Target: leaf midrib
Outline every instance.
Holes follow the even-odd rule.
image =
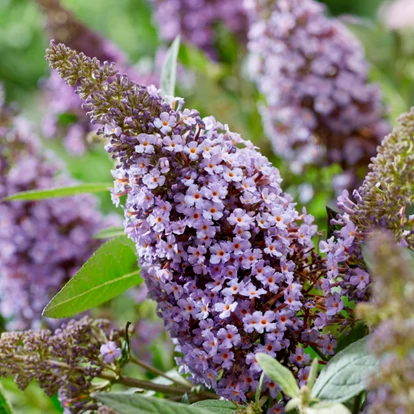
[[[74,300],[76,300],[85,295],[93,291],[98,289],[103,288],[113,283],[132,277],[136,274],[139,274],[140,270],[139,269],[122,276],[103,283],[93,287],[86,291],[78,295],[72,297],[68,299],[61,301],[56,305],[51,307],[46,307],[48,308],[44,309],[49,311],[57,308],[65,304]]]

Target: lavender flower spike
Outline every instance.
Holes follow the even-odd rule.
[[[35,0],[46,15],[46,31],[50,39],[65,43],[74,49],[82,52],[89,56],[94,56],[103,61],[114,61],[131,77],[145,84],[150,84],[158,82],[158,76],[140,71],[130,66],[126,55],[114,44],[79,21],[73,13],[62,6],[59,0]],[[42,123],[43,127],[43,134],[48,138],[62,137],[66,149],[73,155],[83,155],[96,137],[96,128],[92,125],[81,109],[79,99],[64,83],[54,71],[49,78],[45,81],[43,87],[48,108]]]
[[[414,204],[414,193],[413,189],[414,175],[414,107],[410,112],[401,116],[398,124],[390,134],[386,137],[378,148],[378,154],[369,166],[370,170],[358,191],[354,191],[352,200],[346,190],[338,199],[338,206],[343,212],[332,223],[340,225],[341,229],[335,232],[335,237],[325,242],[321,242],[321,250],[327,253],[328,269],[328,276],[335,285],[339,280],[345,294],[358,300],[365,299],[370,279],[361,252],[361,245],[369,233],[376,228],[381,228],[389,230],[399,244],[414,250],[414,216],[407,212]],[[330,292],[330,285],[326,284],[327,291]]]
[[[360,185],[370,160],[382,138],[389,130],[379,90],[375,85],[368,83],[368,68],[361,45],[339,21],[326,17],[324,6],[314,0],[244,0],[252,21],[249,37],[252,76],[256,81],[267,102],[261,109],[265,129],[275,152],[290,161],[293,172],[299,172],[308,164],[325,165],[338,162],[344,171],[335,181],[335,187],[354,189]]]
[[[202,49],[211,56],[216,56],[215,43],[215,26],[220,23],[225,25],[228,30],[235,34],[245,43],[247,35],[247,20],[242,1],[226,0],[151,0],[155,10],[155,16],[158,24],[161,37],[168,41],[172,41],[177,35],[181,34],[184,40]]]
[[[414,360],[412,354],[412,350],[414,346],[414,299],[412,294],[414,287],[414,262],[407,249],[397,246],[392,233],[376,231],[368,239],[368,250],[372,273],[374,276],[371,302],[364,304],[360,304],[357,309],[360,315],[370,323],[376,325],[369,343],[369,349],[379,359],[379,366],[375,373],[369,380],[368,408],[367,413],[371,414],[394,413],[408,413],[412,411],[412,390],[414,386]]]
[[[69,185],[74,183],[56,159],[56,154],[45,152],[38,137],[31,130],[31,126],[20,117],[15,116],[12,110],[0,102],[0,313],[9,320],[8,328],[19,329],[38,326],[41,320],[41,311],[54,294],[70,279],[101,243],[92,239],[93,234],[102,228],[119,223],[119,219],[116,215],[104,219],[97,211],[98,204],[96,198],[90,195],[83,195],[62,199],[53,199],[36,202],[17,201],[9,202],[1,201],[6,196],[23,191]]]
[[[326,324],[347,323],[340,311],[344,304],[335,296],[329,303],[314,290],[324,282],[326,271],[322,259],[313,252],[312,238],[317,230],[311,215],[297,212],[290,196],[281,190],[279,171],[248,142],[211,117],[201,120],[197,111],[183,108],[182,99],[176,99],[171,106],[164,101],[155,88],[137,85],[117,73],[113,66],[74,52],[65,46],[52,44],[47,51],[47,60],[69,84],[78,85],[77,92],[84,101],[93,122],[104,125],[102,131],[109,140],[106,150],[119,160],[115,175],[115,197],[127,193],[125,213],[127,231],[136,243],[142,274],[146,281],[150,296],[157,301],[159,314],[183,355],[179,361],[183,372],[189,372],[193,381],[214,388],[221,396],[244,402],[253,395],[261,370],[255,359],[255,352],[266,352],[293,368],[301,381],[306,382],[309,368],[309,356],[302,353],[304,347],[312,345],[324,354],[332,354],[335,344],[334,338],[320,331]],[[268,377],[262,390],[264,394],[276,398],[279,388]]]

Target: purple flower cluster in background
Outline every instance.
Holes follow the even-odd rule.
[[[339,21],[326,17],[324,6],[313,0],[246,0],[245,5],[250,12],[251,24],[249,35],[250,67],[252,75],[266,99],[266,104],[261,107],[261,111],[265,130],[273,145],[274,151],[289,161],[293,172],[300,173],[307,164],[324,165],[338,162],[344,172],[334,180],[334,189],[358,188],[365,174],[370,158],[375,155],[377,145],[390,128],[384,118],[384,111],[379,90],[376,85],[368,83],[368,66],[361,46],[349,31]]]
[[[216,38],[215,26],[221,23],[225,25],[227,29],[235,34],[245,43],[247,35],[247,21],[245,12],[242,1],[226,0],[151,0],[155,9],[155,14],[160,34],[162,38],[168,41],[172,41],[177,35],[181,34],[184,40],[194,45],[203,50],[211,56],[216,56],[215,46]]]
[[[337,323],[346,324],[345,317],[340,313],[344,306],[338,294],[320,296],[317,289],[324,285],[326,270],[323,259],[314,253],[311,239],[318,231],[310,215],[296,211],[292,198],[281,190],[279,171],[248,142],[211,117],[201,120],[197,111],[183,108],[183,101],[177,98],[171,106],[164,101],[156,88],[140,86],[119,75],[112,67],[75,53],[65,46],[51,44],[47,56],[50,63],[69,84],[78,85],[78,94],[85,101],[93,122],[104,124],[103,132],[110,141],[106,149],[120,162],[114,173],[115,183],[114,200],[119,203],[119,196],[127,194],[125,212],[127,232],[136,243],[142,274],[146,281],[150,296],[157,301],[159,314],[183,355],[179,360],[183,372],[190,372],[192,381],[213,387],[221,396],[243,402],[254,393],[262,370],[255,360],[255,352],[265,352],[292,368],[302,384],[306,382],[310,358],[303,349],[310,345],[325,355],[334,353],[335,340],[328,334],[321,333],[324,326]],[[262,392],[276,398],[279,388],[267,378]]]
[[[344,190],[343,194],[338,198],[338,206],[343,212],[330,222],[341,227],[329,241],[320,243],[320,250],[326,254],[327,260],[328,275],[333,284],[327,283],[324,287],[329,294],[331,288],[339,284],[342,289],[342,293],[357,300],[363,300],[366,296],[367,290],[370,280],[362,255],[361,246],[369,233],[376,228],[388,229],[392,233],[398,243],[414,251],[414,215],[408,214],[408,209],[413,208],[414,202],[413,184],[414,180],[414,108],[408,113],[402,115],[396,128],[386,137],[378,148],[378,155],[372,159],[369,172],[359,190],[353,192],[354,202],[350,197],[348,191]]]
[[[146,84],[158,83],[158,76],[151,73],[146,73],[130,66],[124,53],[114,44],[86,26],[75,17],[73,13],[63,7],[58,0],[36,0],[46,15],[46,31],[51,38],[69,45],[75,50],[83,52],[87,55],[96,57],[102,61],[117,62],[121,70],[127,73],[132,78]],[[81,107],[81,103],[79,99],[67,85],[55,73],[51,73],[50,78],[45,81],[43,85],[48,110],[42,123],[44,137],[51,138],[63,137],[65,148],[73,155],[82,155],[96,136],[97,128],[91,124]]]
[[[19,329],[38,325],[43,308],[51,298],[88,258],[100,243],[92,238],[93,234],[104,227],[120,223],[116,216],[105,219],[97,212],[98,207],[96,197],[83,195],[64,199],[53,199],[36,202],[15,201],[11,202],[0,201],[0,314],[10,319],[9,328]],[[23,191],[69,185],[75,183],[62,169],[55,155],[45,152],[37,136],[32,133],[31,128],[22,118],[12,116],[10,111],[1,101],[0,110],[0,200],[4,197]]]

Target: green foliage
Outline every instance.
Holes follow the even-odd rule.
[[[220,414],[233,414],[237,408],[235,404],[229,401],[219,400],[203,400],[205,401],[200,401],[193,404],[191,405],[193,406],[204,409],[213,413]]]
[[[135,247],[134,243],[124,236],[109,241],[96,251],[77,273],[49,303],[43,311],[43,315],[52,318],[65,318],[95,307],[117,296],[126,290],[142,282],[137,267],[137,260],[135,254]]]
[[[307,386],[311,389],[313,388],[318,374],[318,366],[319,362],[318,358],[316,358],[312,361],[311,368],[309,374]]]
[[[179,49],[179,54],[178,54],[180,63],[189,69],[198,73],[210,79],[214,80],[218,80],[225,75],[226,71],[223,65],[217,62],[211,61],[206,54],[202,51],[188,44],[182,44]]]
[[[331,224],[331,220],[334,219],[336,219],[338,212],[328,206],[326,206],[326,211],[328,220],[327,221],[327,238],[329,238],[333,236],[335,231],[340,230],[341,226],[337,225]]]
[[[1,385],[0,386],[0,414],[12,414],[13,412],[3,392]]]
[[[74,114],[69,112],[63,112],[58,115],[58,121],[59,125],[63,126],[67,126],[77,122],[78,117]]]
[[[358,321],[351,332],[347,332],[347,334],[343,333],[337,340],[337,346],[334,351],[337,353],[341,351],[353,343],[363,338],[368,335],[368,326],[362,321]]]
[[[40,189],[22,192],[11,195],[2,199],[5,201],[12,201],[16,200],[33,201],[54,198],[67,197],[76,195],[84,193],[88,193],[107,192],[108,188],[112,187],[112,183],[85,183],[81,184],[62,187],[53,188],[45,189]]]
[[[368,376],[374,372],[378,364],[377,360],[368,352],[367,343],[369,337],[365,337],[352,344],[334,356],[322,371],[313,388],[312,393],[312,397],[327,401],[336,402],[344,402],[354,397],[364,390],[364,381]]]
[[[177,75],[177,64],[178,54],[180,46],[180,36],[178,35],[173,42],[171,46],[168,51],[164,64],[162,68],[161,75],[160,85],[163,96],[169,95],[170,96],[174,96],[175,92],[176,79]]]
[[[110,227],[97,232],[93,237],[93,238],[98,239],[103,239],[112,238],[125,235],[124,234],[124,228],[122,227]]]
[[[100,393],[94,395],[95,398],[115,410],[120,414],[202,414],[208,414],[212,412],[195,406],[191,406],[179,403],[176,403],[163,399],[142,396],[137,394],[117,393]]]
[[[383,0],[366,0],[362,1],[354,0],[322,0],[323,3],[327,4],[332,13],[340,15],[352,13],[353,14],[367,15],[371,15],[373,11],[379,7]]]
[[[13,414],[55,414],[62,413],[64,409],[60,408],[60,404],[57,400],[56,396],[52,397],[51,399],[45,395],[44,391],[33,381],[26,389],[24,393],[22,393],[14,382],[12,378],[2,378],[0,382],[9,405],[11,405]]]
[[[289,369],[285,367],[276,360],[267,354],[261,353],[256,354],[256,359],[259,364],[267,376],[268,376],[280,386],[285,394],[292,398],[299,397],[300,391],[295,378]]]
[[[307,409],[306,414],[351,414],[351,412],[343,405],[338,403],[324,402],[320,402]]]

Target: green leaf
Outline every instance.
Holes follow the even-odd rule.
[[[177,66],[177,62],[178,54],[180,46],[180,36],[178,35],[173,42],[169,49],[163,66],[161,72],[161,76],[160,85],[163,96],[169,95],[174,97],[176,80]]]
[[[66,126],[70,125],[77,122],[78,118],[76,115],[70,112],[63,112],[58,115],[58,121],[59,125]]]
[[[267,376],[268,376],[274,381],[283,389],[284,393],[292,398],[299,397],[300,391],[295,378],[289,369],[285,367],[276,360],[270,356],[266,354],[262,353],[258,353],[255,357],[257,361]]]
[[[5,201],[9,201],[20,200],[31,201],[54,198],[65,197],[72,196],[84,193],[88,193],[107,192],[110,187],[112,187],[112,183],[84,183],[82,184],[74,185],[65,187],[61,187],[45,189],[41,189],[22,192],[18,193],[8,196],[3,199]]]
[[[5,396],[4,396],[2,387],[0,385],[0,414],[12,414],[13,412]]]
[[[367,343],[369,336],[367,336],[349,346],[334,356],[322,371],[313,388],[312,393],[312,397],[327,401],[336,402],[343,402],[348,400],[357,395],[364,390],[364,380],[377,369],[378,361],[368,352]]]
[[[318,358],[314,358],[314,359],[312,362],[309,374],[307,386],[308,386],[311,391],[315,383],[318,372],[318,368],[319,364]]]
[[[285,410],[287,412],[289,412],[297,408],[301,402],[301,398],[291,398],[286,405]]]
[[[229,401],[219,400],[202,400],[204,401],[200,401],[193,404],[192,405],[203,409],[213,413],[222,414],[233,414],[237,409],[235,404]]]
[[[204,52],[197,48],[188,44],[181,44],[179,52],[179,57],[180,63],[194,72],[197,72],[205,78],[211,79],[217,81],[225,75],[225,70],[221,64],[217,62],[212,61]]]
[[[94,240],[95,239],[103,239],[112,238],[125,235],[124,234],[124,227],[110,227],[100,231],[93,235]]]
[[[310,408],[306,408],[306,414],[351,414],[351,412],[343,405],[339,403],[325,402],[326,401],[315,404]]]
[[[265,374],[263,371],[260,377],[258,385],[256,389],[255,396],[255,406],[258,407],[259,407],[260,399],[263,385]]]
[[[148,397],[144,397],[136,394],[118,393],[112,392],[114,393],[100,393],[94,394],[92,396],[115,410],[120,414],[200,414],[209,414],[210,412],[193,405],[191,406],[179,403],[175,403],[164,399]]]
[[[333,236],[335,231],[340,230],[341,227],[338,225],[331,224],[331,220],[336,218],[338,214],[338,212],[328,206],[326,206],[326,212],[328,217],[327,228],[327,237],[328,239]]]
[[[135,253],[135,246],[133,242],[125,236],[122,236],[109,241],[99,248],[77,273],[61,290],[49,303],[43,311],[43,316],[54,318],[64,318],[69,317],[99,305],[117,296],[126,290],[140,283],[141,279],[137,267],[137,261]]]
[[[342,333],[337,340],[337,345],[334,352],[338,353],[344,349],[348,346],[362,338],[368,335],[368,329],[366,324],[362,321],[358,321],[353,329],[348,334]]]

